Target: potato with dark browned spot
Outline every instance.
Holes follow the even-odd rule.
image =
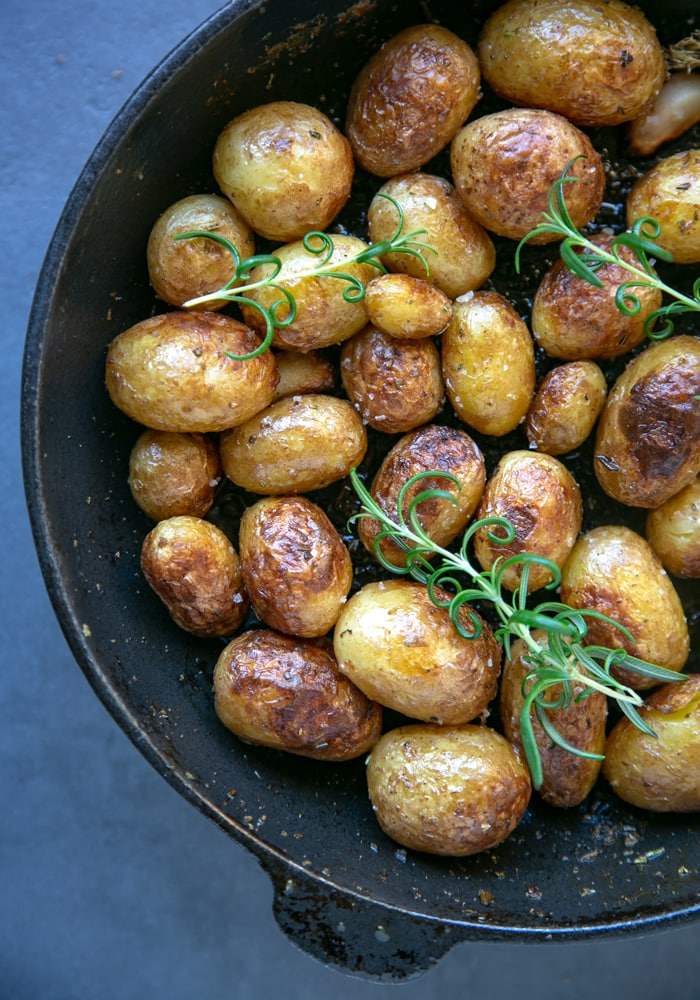
[[[148,517],[156,521],[179,515],[204,517],[211,508],[222,473],[219,451],[216,443],[206,435],[174,433],[147,429],[140,434],[130,452],[128,482],[134,500]]]
[[[683,578],[700,578],[700,478],[685,487],[654,510],[650,510],[647,515],[645,529],[646,538],[668,572]]]
[[[594,361],[573,361],[550,370],[537,388],[526,417],[525,428],[530,447],[555,456],[568,453],[579,447],[588,439],[605,402],[607,391],[606,379],[600,367]]]
[[[387,335],[403,339],[420,339],[439,335],[446,327],[452,317],[452,300],[426,278],[420,278],[405,274],[381,274],[370,281],[365,290],[365,303],[370,323]]]

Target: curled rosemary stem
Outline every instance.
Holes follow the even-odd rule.
[[[552,709],[565,707],[597,690],[616,701],[624,714],[642,731],[654,735],[637,710],[642,703],[640,694],[611,675],[613,666],[659,681],[680,681],[685,676],[632,656],[624,649],[585,644],[589,619],[595,618],[611,624],[633,643],[632,634],[616,621],[594,610],[575,609],[552,599],[528,606],[528,576],[531,565],[546,565],[553,577],[546,590],[554,590],[560,583],[561,571],[554,562],[529,552],[498,559],[487,572],[476,568],[469,557],[469,543],[477,531],[487,529],[493,542],[506,545],[515,540],[515,528],[506,518],[494,517],[478,519],[467,528],[456,552],[437,545],[427,534],[420,523],[419,506],[426,500],[438,498],[456,503],[453,493],[437,488],[426,489],[414,496],[406,508],[406,496],[416,483],[426,479],[443,478],[460,487],[459,481],[449,473],[431,470],[410,476],[399,491],[397,519],[392,519],[372,497],[354,468],[349,477],[362,506],[350,521],[369,517],[380,521],[381,529],[374,541],[375,558],[389,572],[412,577],[425,585],[433,604],[447,610],[456,631],[466,639],[476,639],[482,631],[481,621],[468,604],[472,601],[489,601],[500,623],[494,631],[509,659],[513,641],[520,638],[529,650],[524,658],[530,668],[523,685],[524,703],[519,721],[523,746],[535,789],[541,788],[543,777],[541,759],[533,728],[533,713],[553,743],[574,754],[586,757],[598,757],[569,744],[558,732],[548,715]],[[404,566],[396,566],[384,557],[380,545],[388,537],[406,553]],[[521,585],[512,593],[504,593],[503,576],[508,566],[522,565]],[[544,694],[555,685],[561,687],[556,701],[547,701]],[[438,586],[451,592],[448,602],[438,596]],[[581,686],[584,693],[574,696],[574,687]],[[469,627],[460,619],[465,611]],[[534,633],[544,633],[544,641]]]

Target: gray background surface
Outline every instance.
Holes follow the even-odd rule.
[[[139,755],[93,695],[71,655],[54,618],[38,569],[24,505],[18,429],[21,357],[28,312],[43,256],[68,193],[104,128],[149,70],[184,36],[219,6],[209,0],[123,0],[117,5],[94,0],[4,0],[0,7],[0,137],[2,356],[0,376],[3,556],[0,560],[3,620],[0,683],[0,741],[2,796],[0,831],[0,999],[5,1000],[128,1000],[144,996],[177,1000],[268,997],[276,993],[283,998],[397,996],[407,999],[452,993],[457,996],[576,998],[591,993],[599,1000],[625,996],[695,1000],[700,996],[700,955],[697,924],[636,938],[553,945],[460,944],[426,976],[397,985],[376,984],[329,971],[290,944],[272,918],[270,884],[251,856],[178,796]]]

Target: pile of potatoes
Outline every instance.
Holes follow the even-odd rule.
[[[449,592],[400,575],[407,554],[369,517],[356,523],[360,561],[385,560],[380,578],[362,583],[347,541],[318,501],[320,492],[360,469],[377,504],[395,518],[400,487],[415,473],[436,470],[460,481],[434,477],[423,484],[449,491],[453,502],[434,496],[419,507],[420,522],[439,546],[451,546],[476,517],[507,517],[515,531],[507,545],[483,528],[474,535],[474,564],[488,571],[497,559],[531,551],[561,568],[561,601],[613,617],[633,636],[591,618],[588,638],[680,672],[689,660],[689,629],[673,578],[700,578],[700,339],[692,331],[655,344],[645,340],[644,319],[661,304],[660,292],[640,289],[638,313],[626,317],[615,306],[614,290],[627,275],[618,267],[602,267],[603,289],[587,285],[556,261],[543,274],[529,315],[521,315],[493,279],[497,254],[509,253],[540,220],[551,187],[571,160],[577,181],[566,186],[567,205],[577,227],[595,224],[605,194],[605,166],[588,133],[599,127],[625,129],[650,111],[666,82],[664,54],[653,27],[639,10],[616,0],[508,0],[486,20],[475,48],[444,26],[420,23],[388,39],[356,76],[341,126],[314,107],[287,100],[251,108],[224,127],[212,153],[218,192],[184,197],[155,220],[147,248],[149,280],[166,309],[120,333],[107,348],[106,385],[112,401],[140,427],[130,458],[129,483],[135,502],[154,524],[142,543],[143,574],[178,626],[197,636],[226,640],[213,672],[215,710],[222,723],[244,741],[335,763],[368,755],[367,787],[379,824],[390,837],[415,850],[458,856],[493,848],[509,836],[529,807],[533,784],[521,750],[520,718],[529,667],[522,641],[505,656],[484,611],[461,607],[462,636],[448,617]],[[552,709],[552,720],[570,743],[605,758],[602,770],[619,797],[644,809],[668,811],[700,810],[700,674],[646,693],[647,684],[631,672],[619,679],[646,694],[642,714],[657,734],[651,738],[624,720],[611,724],[606,698],[598,693]],[[659,241],[685,265],[700,262],[700,148],[660,159],[634,183],[627,201],[628,221],[652,214],[662,226]],[[545,770],[540,796],[560,808],[581,804],[600,775],[601,761],[555,748],[533,718]],[[244,261],[268,242],[282,265],[276,279],[295,297],[296,315],[264,281],[272,265],[254,267],[246,302],[234,307],[219,297],[187,305],[237,279],[231,255],[218,241],[173,238],[194,228],[226,235]],[[620,522],[582,531],[587,501],[567,460],[593,439],[593,475],[620,510]],[[423,229],[429,273],[415,256],[393,252],[381,257],[386,273],[353,258],[370,244],[392,239],[401,223],[405,233]],[[351,198],[358,171],[377,180],[361,236],[334,232],[332,223]],[[366,294],[352,297],[341,279],[309,273],[317,259],[303,237],[312,230],[333,234],[332,264],[352,274]],[[237,489],[246,502],[237,537],[230,537],[210,518],[218,495]],[[266,333],[262,305],[278,320],[271,349],[247,360]],[[648,512],[644,535],[622,524],[630,507]],[[534,566],[526,585],[533,594],[551,582],[551,572]],[[485,447],[521,435],[489,469]],[[501,111],[478,114],[485,89],[502,100]],[[506,590],[524,586],[517,563],[503,576]],[[606,377],[606,364],[623,358],[620,376]],[[450,166],[438,175],[431,166],[441,153]],[[610,233],[597,229],[595,239],[609,245]],[[389,710],[406,720],[388,727]],[[537,355],[550,359],[539,376]]]

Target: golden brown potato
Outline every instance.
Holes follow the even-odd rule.
[[[619,285],[630,280],[630,274],[619,264],[605,264],[595,273],[603,283],[603,288],[595,287],[569,271],[563,260],[558,259],[543,278],[535,294],[532,311],[532,333],[539,346],[550,356],[564,360],[611,359],[630,352],[645,340],[645,320],[662,305],[662,292],[655,288],[635,288],[630,290],[640,303],[639,313],[629,316],[621,312],[615,303],[615,294]],[[602,249],[609,252],[613,236],[599,235],[591,240]],[[636,262],[635,254],[628,247],[620,247],[618,251],[623,260]]]
[[[249,600],[244,588],[238,554],[223,531],[210,522],[191,516],[179,516],[160,521],[144,538],[141,553],[141,568],[148,583],[166,606],[170,615],[179,627],[197,636],[210,637],[230,635],[242,624],[249,610]]]
[[[625,628],[633,636],[630,641],[619,628],[594,618],[587,619],[588,642],[612,649],[623,648],[630,654],[647,662],[678,671],[685,665],[689,651],[689,633],[681,601],[662,565],[645,539],[630,528],[623,526],[603,525],[593,529],[579,538],[563,568],[560,594],[563,602],[576,609],[586,609],[606,615]],[[644,690],[658,683],[628,670],[613,668],[614,675],[635,690]]]
[[[692,336],[678,335],[648,346],[630,362],[611,388],[600,416],[596,434],[594,467],[597,478],[604,491],[616,500],[632,507],[655,508],[695,480],[700,472],[700,408],[696,399],[700,392],[700,340]]]
[[[454,304],[453,319],[441,337],[442,372],[449,401],[461,420],[476,431],[495,436],[501,436],[515,429],[525,418],[534,392],[536,379],[533,341],[525,323],[507,300],[495,291],[480,291],[461,297]]]
[[[659,161],[633,185],[626,202],[627,225],[631,228],[634,222],[641,217],[653,217],[661,227],[657,242],[659,246],[670,252],[677,263],[700,263],[700,149],[691,149],[668,156]]]
[[[244,741],[319,760],[344,761],[364,754],[374,745],[381,732],[382,708],[368,699],[338,671],[330,641],[295,638],[277,633],[269,629],[254,629],[234,638],[219,656],[214,671],[215,710],[221,722]]]
[[[541,222],[550,190],[571,160],[583,156],[572,165],[568,175],[579,178],[579,183],[567,184],[566,201],[574,225],[580,228],[593,220],[602,203],[605,181],[603,164],[587,135],[563,117],[546,110],[513,108],[483,116],[468,123],[453,138],[450,150],[451,172],[456,189],[468,212],[486,229],[513,240],[520,240]],[[557,239],[556,234],[545,234],[533,238],[532,243],[546,243]]]
[[[404,433],[432,420],[441,410],[444,399],[444,391],[439,352],[432,339],[401,339],[387,335],[371,325],[367,326],[343,344],[340,363],[341,379],[347,396],[357,409],[365,423],[387,434]]]
[[[454,502],[436,497],[422,501],[418,508],[419,520],[424,530],[437,545],[446,546],[464,531],[479,502],[486,479],[484,457],[475,441],[464,431],[437,424],[428,424],[405,435],[397,441],[384,458],[371,484],[370,493],[381,509],[394,521],[398,516],[398,495],[403,486],[413,475],[434,470],[451,474],[459,481],[459,486],[445,478],[434,476],[421,479],[405,493],[403,513],[407,517],[411,501],[424,490],[437,488],[450,494]],[[365,517],[358,522],[358,536],[368,551],[375,555],[375,541],[381,529],[380,522],[375,518]],[[405,565],[405,551],[387,538],[379,542],[382,555],[396,566]]]
[[[341,611],[334,633],[334,649],[340,670],[369,697],[412,718],[443,724],[459,724],[473,720],[485,712],[496,691],[501,659],[501,647],[488,625],[474,612],[483,629],[477,638],[465,638],[457,632],[447,610],[433,604],[424,585],[413,581],[391,579],[367,584],[352,595]],[[459,617],[466,630],[473,629],[464,607]],[[436,596],[442,600],[449,599],[448,593],[437,587]]]
[[[543,800],[556,807],[565,808],[580,804],[593,788],[601,768],[602,760],[579,756],[553,743],[537,719],[535,710],[531,708],[530,713],[534,735],[541,759],[543,778],[539,793]],[[547,716],[552,725],[569,745],[588,753],[603,755],[606,737],[607,699],[602,692],[594,691],[578,701],[585,688],[580,682],[572,682],[572,698],[567,706],[548,709]],[[521,716],[525,700],[523,686],[529,691],[532,681],[525,681],[532,666],[523,660],[529,649],[523,639],[518,639],[511,645],[511,656],[505,660],[499,690],[499,706],[504,736],[522,751]],[[559,700],[563,694],[561,684],[548,689],[544,696],[549,703]],[[546,633],[535,629],[532,637],[546,647]]]
[[[582,502],[579,487],[570,471],[556,458],[547,454],[515,449],[503,455],[487,483],[476,513],[476,518],[497,517],[508,519],[515,531],[514,541],[507,543],[494,541],[490,534],[505,538],[503,528],[481,528],[474,534],[474,552],[483,570],[491,569],[497,559],[506,559],[526,552],[547,559],[561,568],[572,550],[582,525]],[[528,592],[540,589],[552,581],[552,571],[546,566],[534,564],[529,567]],[[523,572],[522,563],[507,568],[503,575],[503,587],[514,592],[520,585]]]
[[[594,361],[573,361],[554,368],[544,377],[533,398],[527,415],[525,427],[530,447],[552,455],[565,454],[578,448],[589,436],[605,402],[607,391],[606,379],[600,367]]]
[[[292,101],[274,101],[251,109],[233,119],[219,135],[213,151],[213,174],[221,189],[256,233],[272,241],[285,242],[300,239],[309,231],[324,230],[343,207],[350,194],[354,172],[352,153],[348,141],[325,114],[315,107]]]
[[[445,293],[425,279],[403,274],[386,273],[375,278],[366,286],[365,303],[370,323],[387,335],[403,339],[419,339],[436,336],[444,330],[452,317],[452,301]]]
[[[130,452],[128,484],[135,502],[148,517],[155,521],[179,515],[202,517],[210,510],[222,473],[218,447],[210,438],[200,434],[181,434],[147,429],[140,434]]]
[[[311,393],[323,393],[333,388],[336,383],[336,372],[331,362],[318,351],[301,352],[280,350],[274,354],[279,376],[279,381],[275,391],[275,400],[288,396]]]
[[[637,7],[617,0],[537,0],[510,0],[497,9],[484,24],[477,50],[484,78],[501,97],[514,104],[543,108],[559,113],[579,125],[593,127],[618,125],[635,117],[650,103],[663,84],[666,72],[664,54],[654,28]]]
[[[482,286],[494,269],[496,256],[493,243],[483,227],[469,215],[451,183],[442,177],[420,172],[391,178],[381,187],[370,203],[368,211],[369,237],[373,243],[393,239],[400,221],[396,208],[385,196],[389,196],[400,204],[404,219],[403,234],[426,230],[418,239],[436,252],[424,251],[429,273],[419,259],[405,253],[393,252],[383,255],[382,262],[390,271],[429,280],[451,299]]]
[[[323,510],[303,496],[283,496],[262,499],[244,511],[240,522],[239,551],[243,580],[254,610],[260,620],[277,631],[301,637],[317,637],[327,634],[335,623],[352,585],[353,574],[350,554],[341,537]]]
[[[201,194],[183,198],[167,208],[158,218],[151,231],[147,246],[147,262],[150,282],[158,296],[171,305],[180,307],[190,299],[216,292],[232,279],[236,270],[236,264],[229,250],[214,240],[202,238],[176,240],[177,236],[192,231],[210,231],[229,240],[237,250],[241,261],[255,254],[254,236],[250,227],[229,201],[217,195]],[[192,308],[214,311],[226,305],[227,299],[218,299]]]
[[[367,311],[362,299],[345,300],[344,294],[350,287],[346,281],[326,275],[315,275],[308,273],[320,265],[320,257],[304,248],[304,242],[300,241],[277,248],[274,255],[281,261],[282,267],[275,281],[293,295],[296,305],[296,313],[293,322],[275,329],[272,344],[277,348],[304,352],[323,348],[341,342],[360,330],[367,323]],[[376,275],[376,268],[367,263],[346,263],[353,257],[367,248],[367,244],[353,236],[333,235],[333,252],[329,259],[338,271],[349,273],[364,285]],[[247,297],[269,311],[283,297],[278,288],[267,286],[250,290]],[[243,303],[241,310],[246,322],[263,337],[265,330],[265,320],[259,309]],[[271,275],[273,265],[263,264],[253,269],[250,275],[251,285]],[[288,305],[284,304],[274,312],[279,320],[287,320],[289,315]]]
[[[281,399],[245,423],[220,436],[220,448],[224,473],[232,482],[254,493],[266,495],[297,494],[319,489],[346,476],[351,468],[360,464],[367,450],[367,433],[358,414],[349,401],[321,394],[309,394]]]
[[[466,856],[494,848],[505,840],[522,820],[530,800],[531,784],[527,769],[515,750],[500,734],[482,725],[451,726],[415,725],[402,726],[385,733],[372,750],[367,767],[368,791],[378,823],[386,834],[397,842],[413,850],[448,856]]]
[[[650,726],[655,736],[646,735],[626,718],[620,719],[608,736],[603,773],[618,796],[635,806],[655,812],[687,813],[700,811],[700,674],[691,674],[684,682],[666,684],[646,697],[644,706],[639,710],[644,722]]]
[[[452,32],[436,24],[423,24],[407,28],[391,38],[370,58],[355,79],[348,102],[345,130],[357,163],[365,170],[380,177],[389,177],[421,167],[445,147],[468,116],[480,97],[480,72],[476,56],[468,44]]]
[[[648,541],[667,571],[679,577],[692,578],[700,577],[700,479],[685,487],[654,510],[647,513],[645,533]]]
[[[245,421],[272,401],[278,378],[274,357],[269,351],[246,361],[233,360],[227,352],[238,355],[250,353],[260,345],[260,340],[247,326],[229,317],[212,312],[171,312],[143,320],[120,334],[109,345],[106,362],[106,385],[113,403],[133,420],[152,429],[177,432],[217,432]]]

